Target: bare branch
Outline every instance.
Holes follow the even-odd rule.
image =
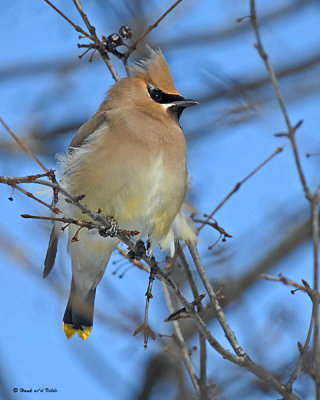
[[[190,317],[187,312],[186,308],[184,307],[176,311],[172,310],[174,311],[164,320],[166,322],[178,320],[178,319],[183,318]],[[205,293],[196,297],[189,305],[194,308],[195,306],[199,306],[201,302],[205,296]]]
[[[296,125],[292,125],[282,95],[276,75],[272,66],[269,60],[268,56],[263,47],[260,35],[255,5],[255,0],[250,0],[250,8],[251,12],[250,17],[251,21],[255,34],[257,42],[255,46],[264,62],[274,88],[288,129],[288,133],[294,154],[295,160],[299,175],[306,197],[310,200],[312,196],[308,187],[302,168],[298,151],[295,140],[295,132],[300,126],[303,121],[299,121]]]
[[[94,28],[90,23],[86,14],[84,11],[83,6],[80,0],[73,0],[75,5],[79,12],[84,22],[87,27],[89,32],[92,34],[92,31]]]
[[[79,12],[89,31],[88,33],[82,29],[82,28],[75,24],[67,17],[55,6],[48,0],[44,0],[69,23],[76,29],[76,31],[80,32],[87,38],[94,42],[94,48],[98,50],[102,58],[106,64],[113,77],[115,81],[119,81],[120,78],[106,50],[105,46],[101,40],[100,40],[96,34],[95,27],[91,25],[86,14],[85,13],[82,4],[79,0],[74,0],[74,3]]]
[[[150,272],[150,269],[146,266],[137,260],[133,259],[128,257],[128,252],[124,250],[119,246],[116,246],[116,248],[120,254],[124,257],[131,263],[140,269],[148,273]]]
[[[278,154],[282,152],[284,148],[280,147],[279,147],[266,159],[259,165],[250,173],[243,179],[235,185],[235,186],[231,191],[218,205],[207,217],[205,222],[203,222],[201,226],[198,228],[198,232],[202,231],[201,230],[205,225],[222,206],[228,201],[231,196],[239,190],[242,184],[243,184],[262,168],[265,165]]]
[[[16,136],[15,134],[8,126],[0,116],[0,122],[4,127],[7,131],[19,145],[22,149],[32,157],[44,171],[49,172],[49,171],[42,163],[27,145]]]
[[[202,332],[199,331],[200,353],[200,377],[199,381],[200,391],[200,400],[207,400],[207,358],[206,339]],[[185,255],[179,243],[177,243],[177,247],[176,254],[178,254],[181,261],[185,270],[187,278],[191,288],[194,298],[196,299],[200,297],[196,283],[193,277],[192,272]],[[196,305],[199,313],[203,310],[201,301]]]
[[[225,228],[220,227],[216,221],[212,222],[210,221],[197,219],[193,218],[193,220],[194,222],[203,224],[208,225],[215,229],[222,235],[225,237],[232,238],[232,235],[228,234],[224,229]],[[211,218],[206,214],[204,214],[204,217],[208,217]]]
[[[108,54],[104,45],[101,40],[100,40],[96,34],[96,31],[94,26],[90,23],[88,18],[85,12],[84,11],[83,6],[80,0],[73,0],[75,5],[79,12],[89,31],[91,35],[91,38],[95,44],[95,45],[101,56],[104,61],[109,69],[115,81],[119,81],[121,79],[120,78]]]
[[[291,286],[296,288],[297,289],[305,292],[313,299],[316,294],[317,296],[317,293],[313,290],[312,290],[307,282],[303,280],[303,285],[302,285],[291,280],[285,277],[281,274],[279,274],[279,278],[274,277],[270,275],[264,274],[262,274],[261,277],[267,280],[278,282],[282,282],[283,284]]]
[[[219,303],[219,302],[204,268],[197,249],[196,247],[189,243],[188,246],[191,255],[198,271],[200,277],[207,291],[213,306],[217,314],[217,318],[223,329],[225,333],[226,337],[232,346],[238,356],[244,356],[245,352],[244,351],[238,342],[226,319],[225,315]]]
[[[148,345],[148,339],[150,335],[153,339],[155,339],[155,335],[152,329],[150,328],[148,320],[148,316],[150,300],[151,299],[153,298],[152,291],[153,282],[155,278],[156,274],[156,270],[154,267],[156,263],[153,257],[150,260],[150,270],[148,287],[145,295],[146,297],[145,309],[144,320],[143,324],[138,328],[134,331],[134,336],[141,332],[143,332],[144,336],[144,348],[147,349]]]
[[[300,354],[298,361],[295,368],[286,384],[286,386],[288,390],[292,390],[293,383],[294,383],[298,376],[298,375],[302,368],[304,360],[308,350],[310,341],[311,339],[314,321],[314,312],[312,312],[311,320],[310,323],[306,340],[304,345],[302,348],[302,346],[298,341],[298,347]]]
[[[193,308],[177,286],[158,266],[154,259],[151,259],[144,253],[141,258],[154,272],[155,276],[165,282],[167,286],[171,288],[184,306],[195,322],[198,328],[213,348],[225,358],[233,363],[244,367],[250,371],[255,375],[270,385],[281,394],[287,394],[289,399],[298,399],[294,394],[289,394],[285,387],[279,381],[263,368],[251,360],[243,351],[237,343],[235,338],[231,340],[236,349],[236,351],[240,355],[235,355],[225,348],[215,339],[198,313],[193,310]],[[31,183],[41,184],[58,190],[75,206],[91,217],[95,221],[101,223],[104,229],[112,229],[112,224],[101,213],[90,210],[79,201],[79,197],[74,196],[70,194],[62,187],[58,184],[40,179],[34,179]],[[224,315],[214,293],[206,281],[206,287],[208,291],[210,298],[215,300],[214,304],[220,314],[220,319],[222,319],[230,340],[234,335],[228,326],[224,323],[223,319]],[[131,249],[134,250],[135,245],[129,237],[116,230],[114,234]],[[199,262],[198,258],[198,253],[193,250],[190,245],[197,268],[200,266],[201,275],[203,275],[203,266]],[[28,183],[28,177],[24,177],[21,181]],[[147,334],[152,336],[153,332],[150,330]],[[149,327],[144,326],[142,330]]]
[[[314,261],[314,290],[317,294],[316,298],[313,299],[313,306],[314,328],[314,334],[313,341],[314,347],[315,369],[315,378],[316,392],[317,400],[320,400],[320,339],[319,316],[319,281],[319,205],[320,189],[319,186],[313,198],[311,204],[312,232],[313,243]]]
[[[319,262],[318,258],[319,232],[319,213],[318,209],[319,205],[320,189],[319,187],[313,195],[309,188],[302,168],[295,137],[296,130],[301,126],[302,120],[295,125],[292,125],[282,96],[276,75],[265,51],[263,47],[260,35],[258,22],[256,13],[255,0],[250,0],[251,21],[257,42],[255,46],[264,62],[271,81],[273,85],[287,126],[288,133],[284,135],[289,138],[293,152],[296,165],[301,184],[306,197],[310,204],[311,212],[314,259],[314,287],[312,300],[313,304],[314,332],[314,348],[315,370],[315,376],[316,398],[320,400],[320,350],[319,307]],[[298,364],[289,381],[293,383],[299,370]],[[312,322],[309,327],[312,329]],[[308,336],[306,342],[308,342]]]
[[[199,380],[196,373],[191,360],[188,349],[186,344],[178,321],[174,320],[173,324],[178,342],[180,348],[182,353],[183,359],[185,365],[193,385],[196,393],[200,394]],[[162,286],[165,297],[171,315],[174,311],[174,310],[169,292],[167,287],[163,281]]]
[[[48,0],[43,0],[48,4],[59,14],[70,24],[75,28],[75,30],[81,33],[85,36],[89,38],[91,38],[90,34],[89,34],[86,32],[79,26],[74,23],[60,10],[53,4]]]
[[[34,219],[61,222],[69,225],[72,224],[76,225],[82,228],[86,228],[90,230],[95,229],[100,230],[104,228],[104,226],[103,225],[91,222],[73,219],[72,218],[62,217],[61,218],[51,217],[37,216],[26,214],[22,214],[21,217],[27,219]],[[127,230],[117,229],[118,233],[121,235],[135,236],[136,235],[140,233],[137,231],[131,231]]]
[[[35,196],[31,193],[13,183],[11,184],[7,184],[18,190],[24,194],[28,197],[31,198],[36,201],[48,208],[56,214],[60,214],[61,212],[59,209],[53,206],[48,204]],[[12,195],[11,196],[12,198]]]
[[[125,55],[125,57],[127,60],[132,53],[137,47],[138,44],[154,29],[155,29],[162,20],[179,4],[184,0],[178,0],[159,18],[158,18],[156,22],[148,27],[148,28],[132,45],[128,50]]]

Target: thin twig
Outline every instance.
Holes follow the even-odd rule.
[[[50,187],[54,190],[57,190],[64,195],[69,202],[78,208],[84,213],[88,215],[92,220],[101,222],[103,227],[110,227],[111,225],[99,212],[95,212],[89,209],[79,201],[79,197],[71,195],[70,193],[57,183],[46,181],[42,179],[34,179],[31,183],[29,176],[23,177],[8,177],[0,176],[0,183],[3,183],[11,185],[12,181],[14,184],[16,181],[20,183],[29,183],[37,184],[45,186]]]
[[[224,348],[220,344],[213,336],[202,319],[198,313],[194,311],[193,307],[191,304],[172,280],[156,265],[154,267],[156,271],[156,277],[157,277],[166,283],[169,288],[171,288],[176,295],[184,306],[188,314],[195,320],[199,330],[201,330],[212,347],[221,354],[225,358],[233,362],[238,365],[242,365],[246,361],[243,357],[232,354],[230,351]]]
[[[147,349],[148,345],[148,339],[150,335],[153,339],[155,339],[155,335],[149,325],[148,318],[150,299],[152,299],[153,298],[152,291],[153,282],[155,278],[156,272],[155,267],[154,269],[155,260],[151,258],[150,262],[151,260],[149,279],[147,290],[145,295],[146,297],[145,309],[144,320],[143,324],[138,328],[134,331],[134,336],[141,332],[143,332],[144,336],[144,348]]]
[[[265,63],[267,69],[270,77],[275,89],[279,103],[281,108],[287,125],[290,131],[292,127],[286,108],[277,80],[275,73],[268,59],[268,55],[264,50],[261,39],[259,30],[257,18],[255,4],[255,0],[250,0],[250,8],[251,10],[250,17],[257,41],[255,45],[261,56],[261,57]]]
[[[262,44],[257,17],[255,4],[255,0],[250,0],[250,17],[251,23],[253,27],[257,42],[255,46],[264,62],[275,90],[277,98],[281,108],[288,130],[288,136],[290,140],[294,154],[295,160],[299,175],[306,197],[310,200],[312,196],[308,187],[302,168],[298,151],[295,140],[295,132],[301,125],[303,121],[299,121],[295,126],[291,123],[288,112],[286,108],[276,75]]]
[[[319,204],[320,188],[318,188],[311,205],[312,231],[313,244],[314,258],[314,290],[318,295],[316,299],[313,299],[314,332],[313,343],[314,347],[315,369],[315,376],[316,392],[317,400],[320,400],[320,346],[319,339],[320,341],[319,322],[319,280]]]
[[[91,35],[93,34],[92,31],[96,29],[91,25],[91,24],[89,21],[87,16],[85,12],[84,11],[83,6],[80,0],[73,0],[73,1],[81,16],[83,20],[84,21],[87,28]]]
[[[206,219],[206,222],[203,222],[201,226],[198,228],[198,232],[202,231],[201,230],[205,225],[222,206],[228,201],[231,196],[239,190],[242,185],[256,173],[265,165],[278,154],[282,152],[284,148],[280,147],[279,147],[268,157],[243,179],[237,183],[233,189],[229,193],[218,205],[211,213]]]
[[[246,353],[242,356],[232,354],[229,350],[225,349],[213,336],[205,323],[198,313],[193,310],[188,301],[177,286],[161,271],[159,267],[156,266],[160,279],[164,280],[168,286],[172,289],[181,302],[185,307],[187,311],[193,318],[198,328],[204,335],[213,348],[226,359],[235,364],[245,368],[280,393],[281,395],[286,396],[287,400],[298,400],[299,398],[295,394],[290,391],[275,377],[259,365],[252,361]]]
[[[27,196],[27,197],[31,198],[36,201],[48,208],[56,214],[60,214],[61,212],[59,209],[53,206],[48,204],[35,196],[31,193],[13,183],[11,184],[7,184],[14,188],[18,190]]]
[[[203,224],[208,225],[215,229],[222,235],[225,237],[232,238],[232,235],[228,234],[224,229],[225,228],[220,227],[216,221],[211,222],[211,221],[197,219],[193,218],[193,220],[194,222]],[[204,217],[208,217],[205,213]]]
[[[130,67],[129,67],[128,63],[128,59],[126,58],[122,60],[124,65],[127,76],[128,77],[132,76],[131,75]]]
[[[183,360],[191,380],[195,390],[198,395],[200,393],[199,382],[198,384],[199,379],[198,378],[190,357],[188,349],[181,330],[179,321],[175,320],[174,319],[173,324],[176,335],[183,358]],[[172,314],[174,310],[169,292],[166,284],[162,281],[161,283],[169,311]]]
[[[245,352],[244,351],[238,342],[226,319],[225,315],[219,303],[219,301],[214,291],[201,260],[197,248],[193,244],[189,243],[188,246],[191,255],[200,277],[206,289],[215,310],[217,314],[217,318],[225,333],[226,337],[235,351],[238,356],[244,356]]]
[[[302,285],[291,280],[285,277],[281,274],[279,274],[279,277],[274,277],[270,275],[265,274],[261,274],[261,277],[267,280],[284,283],[286,285],[288,285],[294,287],[299,290],[306,292],[313,300],[314,295],[315,297],[316,292],[310,288],[306,281],[303,280],[303,285]]]
[[[250,18],[257,42],[255,46],[257,49],[265,65],[272,83],[286,123],[288,131],[288,133],[282,135],[288,137],[290,141],[300,181],[306,197],[310,204],[311,212],[314,259],[314,291],[317,295],[312,298],[313,305],[314,329],[314,351],[316,399],[320,400],[320,346],[319,342],[320,338],[319,325],[319,296],[318,292],[319,286],[319,265],[318,256],[319,234],[319,211],[318,213],[320,191],[319,187],[313,195],[308,186],[302,167],[297,147],[295,134],[297,130],[301,125],[303,121],[299,121],[297,124],[293,125],[290,120],[279,85],[277,77],[262,44],[256,11],[255,0],[250,0]]]
[[[94,48],[98,50],[102,58],[106,64],[112,76],[116,82],[120,80],[120,78],[110,58],[102,41],[98,37],[95,30],[95,26],[91,25],[85,12],[84,11],[82,3],[78,0],[74,0],[74,3],[80,14],[89,31],[89,34],[85,31],[79,26],[75,24],[62,12],[48,0],[44,0],[69,23],[74,27],[77,32],[81,32],[84,36],[94,42]],[[87,47],[86,45],[81,47]],[[87,46],[90,47],[90,45]]]
[[[88,18],[85,12],[84,11],[83,6],[80,0],[73,0],[75,5],[79,12],[89,31],[91,35],[91,38],[95,44],[97,49],[112,75],[112,76],[116,82],[120,80],[120,78],[109,56],[103,43],[102,42],[98,37],[96,33],[95,27],[90,23]]]
[[[86,32],[79,26],[74,23],[60,10],[53,4],[48,0],[43,0],[48,4],[59,14],[70,24],[75,28],[75,30],[83,34],[85,37],[90,38],[91,38],[90,34],[89,34]]]
[[[147,30],[133,43],[125,54],[125,59],[128,59],[129,57],[132,53],[137,47],[137,46],[152,30],[156,28],[161,21],[180,3],[184,0],[177,0],[161,17],[157,19],[155,23],[149,26]]]
[[[51,180],[51,175],[55,173],[54,172],[53,170],[49,170],[49,171],[43,174],[27,175],[29,176],[23,177],[10,177],[0,176],[0,183],[10,184],[15,183],[15,184],[26,183],[31,183],[37,179],[38,179],[42,177],[50,177]]]
[[[298,400],[299,398],[293,393],[287,390],[285,386],[275,377],[262,367],[251,360],[247,354],[240,356],[232,354],[231,352],[220,345],[220,344],[213,336],[205,323],[198,313],[194,312],[188,301],[174,283],[166,276],[162,274],[160,278],[165,280],[167,284],[172,288],[181,302],[186,308],[188,312],[193,318],[198,328],[204,335],[212,347],[224,358],[237,365],[245,368],[277,391],[282,395],[287,397],[288,400]]]
[[[102,224],[97,224],[97,223],[79,220],[65,217],[58,218],[56,217],[52,217],[38,216],[26,214],[21,214],[21,217],[25,219],[34,219],[51,221],[56,222],[61,222],[68,225],[73,224],[78,226],[82,228],[87,228],[88,230],[95,229],[101,231],[101,229],[106,228],[101,225]],[[140,233],[137,231],[124,230],[117,228],[117,232],[119,235],[134,236]],[[104,233],[103,236],[107,238],[108,235]],[[139,267],[141,268],[140,264]]]
[[[305,343],[303,347],[298,342],[298,346],[300,354],[298,361],[294,370],[290,376],[290,377],[288,381],[285,386],[286,386],[288,390],[292,391],[292,388],[293,384],[297,378],[303,366],[303,364],[309,345],[311,339],[314,321],[314,313],[313,311],[311,318],[307,336]]]
[[[200,353],[200,377],[199,381],[200,391],[200,400],[207,400],[207,358],[206,339],[202,332],[199,331]],[[178,254],[186,273],[188,281],[190,285],[194,298],[198,298],[199,294],[197,286],[192,274],[192,272],[185,255],[179,243],[177,245],[177,254]],[[201,301],[197,306],[198,312],[201,312],[203,308]]]
[[[209,330],[204,321],[197,312],[195,312],[185,296],[177,286],[159,267],[155,261],[145,254],[141,256],[143,260],[149,267],[154,269],[157,278],[158,278],[165,282],[167,286],[173,290],[175,294],[179,299],[193,319],[198,328],[203,334],[213,348],[224,358],[237,365],[244,367],[276,390],[282,395],[286,395],[289,400],[294,400],[299,399],[293,393],[289,393],[285,386],[280,382],[271,374],[259,365],[255,363],[244,353],[241,355],[235,355],[231,352],[223,347],[214,337]],[[107,229],[112,225],[101,213],[93,211],[89,209],[79,201],[79,197],[73,196],[57,183],[49,182],[41,179],[37,179],[30,183],[38,184],[50,187],[57,190],[61,193],[76,207],[89,216],[94,221],[101,223],[101,229]],[[126,244],[129,248],[134,250],[135,243],[126,235],[117,234],[117,237]],[[25,182],[28,183],[27,177],[25,177]],[[148,333],[151,335],[152,331]]]
[[[168,322],[176,320],[183,318],[189,318],[190,316],[187,311],[185,307],[184,307],[176,311],[175,311],[167,317],[164,321],[164,322]],[[196,305],[197,307],[199,312],[199,306],[201,303],[206,294],[205,293],[196,297],[189,305],[194,308]]]
[[[199,381],[200,389],[200,400],[207,400],[207,354],[206,339],[205,335],[201,332],[199,332],[200,352],[200,377]]]
[[[140,269],[148,273],[150,272],[150,269],[146,266],[137,260],[136,259],[132,259],[127,257],[128,253],[127,251],[123,250],[120,246],[116,246],[116,248],[120,254],[124,257],[131,263]]]
[[[4,127],[7,131],[19,145],[22,149],[32,157],[44,171],[48,173],[49,171],[37,157],[28,146],[15,135],[15,134],[9,127],[1,117],[0,118],[0,122]]]
[[[195,281],[193,277],[192,272],[186,257],[183,251],[183,249],[179,243],[177,243],[176,248],[176,253],[179,257],[185,270],[186,275],[194,298],[197,298],[199,295],[198,289]],[[201,309],[202,305],[202,304],[198,305]]]

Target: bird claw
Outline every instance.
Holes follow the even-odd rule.
[[[142,240],[138,240],[135,244],[134,248],[128,252],[128,255],[127,255],[130,260],[141,260],[146,254],[146,249],[143,241]]]

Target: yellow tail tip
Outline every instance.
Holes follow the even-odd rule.
[[[77,330],[77,332],[80,338],[84,340],[86,340],[89,336],[92,330],[92,326],[88,327],[89,326],[82,326],[82,329],[81,330]]]
[[[67,338],[69,339],[73,336],[76,331],[76,328],[75,330],[72,324],[67,324],[63,322],[63,329],[65,333]]]
[[[86,340],[89,336],[92,330],[92,326],[82,326],[82,329],[75,329],[73,325],[72,324],[68,324],[63,322],[63,329],[67,338],[69,339],[76,333],[78,333],[79,337],[84,340]]]

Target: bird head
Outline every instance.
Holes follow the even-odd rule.
[[[150,49],[150,57],[139,62],[131,69],[134,76],[126,78],[115,84],[108,94],[111,101],[115,102],[121,101],[121,107],[133,107],[137,108],[141,111],[151,114],[160,116],[168,116],[172,117],[178,121],[184,109],[199,104],[198,102],[193,100],[184,98],[177,90],[174,84],[170,70],[163,54],[160,49],[156,50]]]

